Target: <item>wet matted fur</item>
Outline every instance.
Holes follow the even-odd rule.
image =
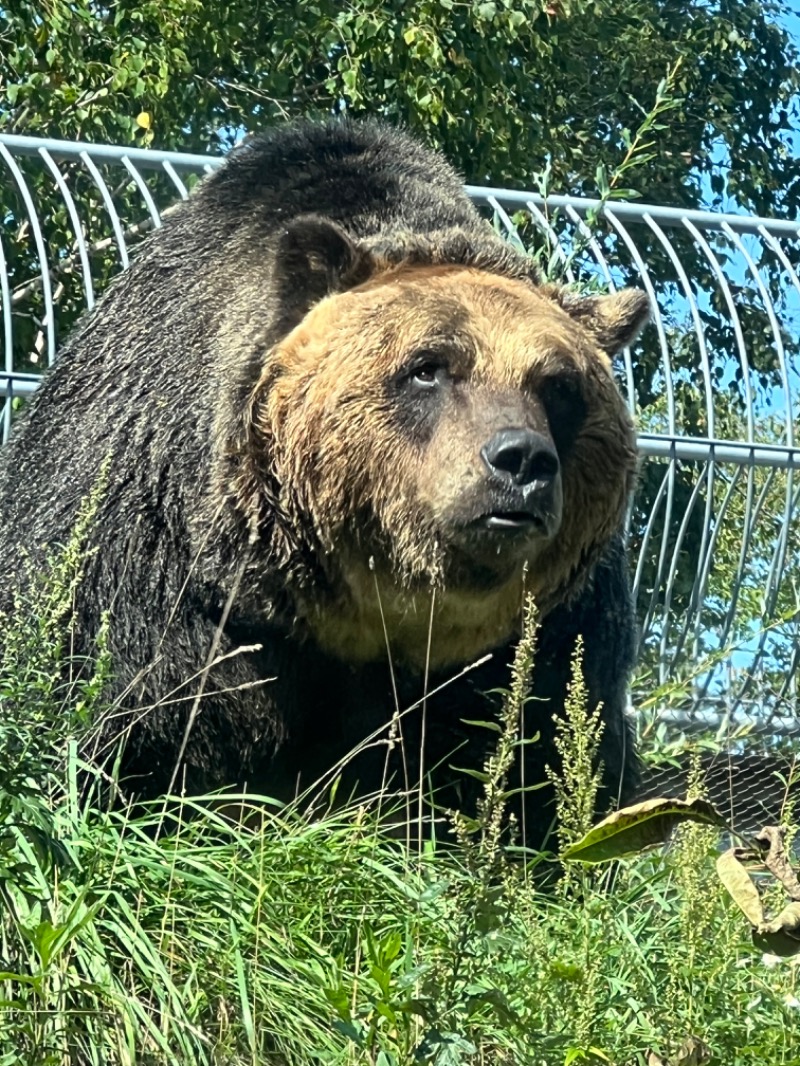
[[[167,788],[181,752],[180,778],[189,792],[243,784],[285,799],[310,783],[366,736],[488,652],[492,658],[427,700],[426,752],[420,758],[420,711],[404,719],[405,774],[437,766],[431,785],[443,805],[472,802],[451,764],[481,766],[489,732],[464,725],[489,713],[485,692],[508,683],[507,667],[518,635],[525,572],[543,621],[527,728],[542,740],[525,748],[525,781],[535,782],[553,753],[553,717],[561,714],[574,641],[581,634],[591,704],[603,703],[603,804],[632,790],[637,767],[624,707],[635,638],[621,530],[636,471],[634,430],[613,379],[610,356],[634,339],[647,317],[646,299],[635,291],[583,299],[538,283],[531,262],[503,243],[476,211],[448,163],[401,132],[373,123],[330,122],[277,129],[246,142],[145,243],[136,259],[68,339],[3,454],[0,470],[0,597],[8,603],[22,550],[64,543],[105,462],[109,470],[77,599],[77,651],[89,651],[104,611],[109,611],[117,714],[109,720],[105,740],[129,732],[123,769],[131,787],[148,796]],[[369,793],[384,781],[386,750],[376,748],[350,765],[348,785]],[[533,844],[552,821],[547,790],[528,796],[525,823]],[[187,716],[194,705],[192,727],[184,750]]]

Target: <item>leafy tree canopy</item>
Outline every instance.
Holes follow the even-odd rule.
[[[653,146],[632,182],[648,201],[686,205],[729,197],[756,212],[795,216],[800,202],[799,170],[786,141],[797,106],[797,50],[778,20],[783,6],[770,0],[353,0],[346,5],[323,0],[236,0],[216,5],[197,0],[10,0],[0,8],[0,129],[6,132],[216,152],[243,129],[253,130],[289,116],[342,111],[388,115],[422,131],[443,148],[471,182],[525,186],[549,159],[552,169],[551,188],[592,194],[599,161],[612,168],[625,156],[631,135],[653,103],[656,83],[670,69],[677,106],[653,134]]]

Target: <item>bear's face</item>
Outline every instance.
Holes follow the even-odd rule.
[[[635,438],[630,418],[613,379],[607,349],[633,338],[617,319],[644,317],[639,293],[631,309],[632,293],[575,302],[559,291],[460,265],[400,266],[317,303],[274,349],[252,407],[262,445],[271,449],[282,525],[316,554],[332,593],[322,602],[316,591],[307,601],[307,622],[323,644],[351,659],[385,655],[385,626],[393,633],[395,654],[440,665],[462,661],[512,636],[526,582],[544,610],[565,598],[622,523],[635,471]],[[435,623],[430,653],[427,631]]]

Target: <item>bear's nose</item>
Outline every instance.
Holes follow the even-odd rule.
[[[525,429],[505,429],[495,434],[482,448],[481,457],[492,475],[521,488],[531,486],[537,481],[543,483],[542,487],[549,484],[559,472],[559,459],[551,443],[542,435],[534,431]]]

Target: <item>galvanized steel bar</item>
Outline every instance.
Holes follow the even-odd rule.
[[[7,439],[11,425],[12,401],[14,396],[12,375],[13,371],[13,342],[11,293],[6,260],[3,245],[2,235],[0,232],[0,299],[2,303],[3,330],[4,344],[4,373],[5,380],[0,379],[0,403],[2,403],[2,440]]]
[[[87,309],[91,309],[94,305],[94,294],[88,250],[77,207],[66,182],[52,155],[43,147],[39,153],[52,175],[65,203],[75,235],[75,241],[81,265]]]
[[[153,223],[154,228],[161,228],[162,222],[160,213],[147,186],[138,170],[134,165],[128,154],[121,157],[121,162],[131,176],[137,187],[147,208],[148,212]]]
[[[706,462],[712,459],[720,463],[730,463],[746,466],[762,466],[800,469],[800,447],[686,437],[675,435],[640,433],[638,439],[640,454],[648,456],[693,462]]]
[[[195,173],[209,168],[216,169],[224,162],[223,157],[219,157],[132,147],[123,147],[85,142],[38,138],[9,134],[0,134],[0,143],[20,155],[37,155],[42,145],[56,158],[74,158],[86,154],[96,159],[116,163],[125,155],[134,163],[145,169],[161,170],[166,161],[175,169]]]
[[[189,194],[186,186],[179,176],[175,168],[170,160],[163,161],[163,170],[169,177],[179,194],[182,200],[187,200]]]
[[[542,209],[535,201],[529,200],[526,205],[532,219],[539,229],[545,236],[552,251],[552,258],[561,265],[566,281],[571,284],[576,280],[571,265],[570,256],[562,247],[560,238]]]
[[[547,195],[546,200],[549,209],[560,209],[572,205],[584,216],[591,212],[596,212],[602,216],[613,216],[626,222],[642,222],[646,213],[655,221],[667,227],[682,225],[685,218],[701,228],[719,229],[723,224],[740,233],[756,232],[760,226],[765,226],[772,232],[797,238],[800,234],[800,224],[750,215],[739,215],[638,203],[554,195]],[[544,199],[539,194],[521,191],[466,185],[466,192],[476,199],[485,199],[490,196],[512,209],[525,208],[529,202],[541,203]]]
[[[668,429],[671,434],[676,431],[676,415],[668,341],[660,308],[658,302],[656,288],[646,264],[635,242],[621,220],[613,215],[609,215],[607,220],[621,239],[639,273],[642,285],[649,299],[658,339],[664,373],[667,404]]]
[[[40,324],[45,331],[48,363],[52,362],[55,352],[55,337],[54,308],[48,261],[38,215],[30,192],[21,170],[4,144],[0,140],[0,156],[5,162],[20,192],[30,223],[39,264],[45,307],[45,313]]]
[[[127,269],[130,262],[126,243],[120,219],[113,202],[110,191],[94,161],[88,153],[82,152],[80,158],[84,165],[91,175],[100,193],[106,207],[118,248],[123,269]]]

